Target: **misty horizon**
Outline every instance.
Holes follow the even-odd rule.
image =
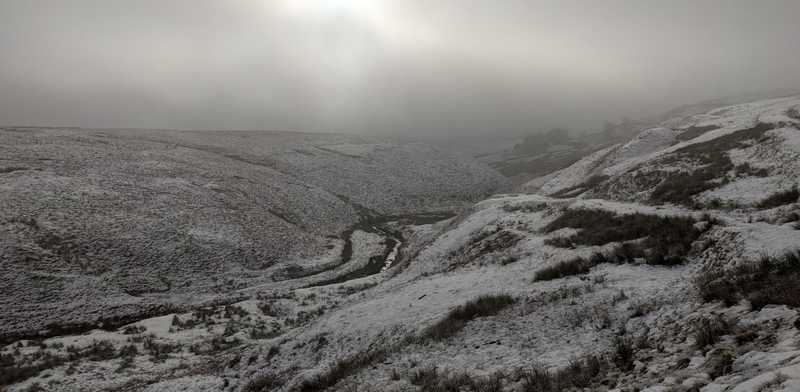
[[[0,6],[0,47],[5,57],[0,69],[0,123],[6,125],[207,130],[264,130],[389,135],[409,138],[490,135],[511,136],[561,127],[576,133],[602,129],[603,122],[646,118],[685,104],[753,93],[800,88],[800,53],[797,49],[799,3],[785,0],[765,3],[718,1],[689,2],[617,1],[591,5],[583,2],[513,1],[499,4],[444,1],[428,4],[421,2],[341,0],[331,1],[230,1],[115,2],[87,1],[4,1]]]

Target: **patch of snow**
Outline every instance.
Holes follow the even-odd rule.
[[[733,181],[720,187],[705,192],[696,197],[698,201],[707,203],[713,200],[718,200],[726,202],[733,202],[739,205],[747,206],[755,204],[766,198],[775,192],[787,189],[783,185],[785,178],[777,176],[770,177],[749,177],[737,178]]]
[[[615,145],[595,152],[566,168],[559,171],[557,175],[540,188],[540,193],[545,194],[551,194],[563,189],[573,187],[581,184],[597,170],[608,156],[621,146]]]

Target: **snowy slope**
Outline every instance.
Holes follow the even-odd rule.
[[[291,276],[280,282],[254,280],[236,289],[234,302],[172,312],[117,328],[8,344],[0,350],[4,357],[29,366],[50,357],[79,352],[77,360],[52,365],[10,386],[12,392],[38,385],[54,391],[144,390],[149,392],[195,390],[308,392],[313,391],[555,391],[800,391],[800,314],[794,297],[798,280],[785,282],[784,277],[800,278],[796,264],[762,282],[758,292],[750,279],[766,277],[757,268],[779,265],[780,257],[800,248],[800,205],[797,193],[789,192],[767,199],[796,185],[800,174],[800,97],[792,97],[747,103],[669,120],[626,143],[602,150],[555,174],[537,194],[496,194],[471,205],[456,216],[385,225],[403,239],[397,263],[378,273],[345,281],[329,280],[339,270],[358,268],[387,249],[386,237],[366,226],[352,231],[349,242],[331,238],[326,253],[293,261],[303,267],[327,264],[347,247],[354,262],[313,276]],[[369,142],[359,146],[340,141],[322,146],[330,153],[350,159],[375,159],[376,152],[391,147]],[[119,356],[96,358],[84,353],[98,341],[107,342],[119,351],[133,344],[139,352],[130,359]],[[503,303],[489,313],[464,306],[484,295]],[[570,387],[534,384],[547,374],[573,383]],[[708,296],[718,279],[735,273],[733,283]],[[151,342],[172,346],[168,353],[160,355]],[[580,370],[592,357],[599,359],[593,371]],[[221,231],[197,230],[197,234],[213,239]],[[737,290],[753,290],[740,297],[719,297]],[[291,154],[296,165],[314,164]],[[559,273],[547,277],[548,267]]]
[[[458,209],[491,193],[506,182],[502,176],[471,159],[417,144],[403,144],[359,136],[269,132],[189,132],[185,131],[0,128],[0,304],[0,334],[36,332],[51,323],[72,324],[85,330],[100,319],[134,318],[152,312],[163,313],[162,305],[201,301],[252,283],[253,279],[282,280],[289,264],[316,270],[336,261],[343,246],[340,234],[367,217]]]
[[[731,171],[719,174],[714,180],[720,181],[718,185],[699,187],[701,191],[691,194],[691,199],[702,204],[713,200],[717,203],[748,206],[774,193],[797,185],[796,174],[800,168],[800,151],[797,147],[800,119],[800,96],[772,99],[714,109],[707,113],[671,119],[664,122],[661,127],[645,130],[630,142],[598,152],[563,170],[539,189],[542,194],[567,194],[571,196],[584,193],[584,197],[598,197],[641,202],[653,202],[653,192],[658,186],[667,187],[670,173],[694,174],[710,163]],[[723,160],[730,162],[711,162]]]
[[[705,235],[715,241],[713,246],[694,256],[692,264],[676,267],[637,265],[601,265],[586,276],[533,283],[533,271],[577,255],[587,256],[605,246],[568,250],[545,245],[540,229],[560,215],[564,208],[603,210],[624,214],[640,213],[664,216],[692,216],[698,213],[684,208],[669,208],[598,200],[558,200],[535,195],[495,197],[480,203],[468,214],[439,234],[400,275],[368,290],[321,317],[318,322],[279,341],[281,352],[266,362],[236,367],[225,373],[225,377],[251,376],[247,380],[268,376],[282,380],[285,391],[318,374],[324,374],[336,358],[345,358],[381,345],[396,344],[406,336],[419,333],[455,307],[479,295],[505,293],[520,298],[518,304],[496,316],[470,322],[465,329],[446,341],[411,343],[337,384],[336,390],[346,390],[348,385],[358,385],[369,390],[415,390],[405,375],[434,365],[442,372],[465,372],[477,376],[528,368],[533,362],[559,369],[582,355],[612,351],[616,327],[598,327],[596,312],[609,315],[612,325],[624,326],[628,334],[663,343],[665,351],[645,350],[636,358],[642,358],[641,371],[621,376],[620,385],[643,387],[661,385],[665,388],[688,379],[702,386],[711,381],[703,365],[706,359],[692,347],[690,322],[668,327],[679,319],[698,319],[716,311],[716,305],[703,304],[694,295],[691,282],[700,264],[780,252],[800,243],[800,230],[758,222],[748,224],[745,217],[724,217],[725,223]],[[451,268],[455,251],[483,237],[482,232],[499,230],[521,232],[524,240]],[[794,318],[797,312],[784,308],[752,313],[739,306],[724,311],[743,322],[761,325],[777,318]],[[800,361],[800,352],[785,349],[786,340],[800,343],[800,334],[787,324],[780,330],[782,342],[760,354],[763,358],[794,358]],[[742,356],[740,376],[715,380],[718,385],[737,385],[752,376],[778,371],[780,363],[755,372],[758,360],[751,356]],[[672,378],[672,365],[685,355],[694,365]],[[587,293],[560,300],[542,300],[565,290]],[[630,316],[642,303],[652,307],[644,317]],[[800,382],[800,374],[787,373],[785,383]],[[323,348],[312,343],[325,335],[326,344]],[[534,213],[516,207],[543,206]],[[510,256],[518,261],[507,264],[500,262]],[[518,391],[508,378],[506,386]],[[623,291],[626,299],[614,299]],[[673,334],[685,336],[678,341]],[[398,371],[400,380],[391,376]]]
[[[776,254],[800,244],[800,230],[769,221],[771,210],[755,217],[733,211],[711,212],[718,221],[697,240],[687,263],[675,266],[605,263],[593,267],[587,274],[534,282],[535,271],[572,258],[611,251],[616,244],[564,248],[552,246],[546,240],[576,232],[560,230],[546,235],[542,229],[568,211],[607,211],[623,216],[693,217],[702,220],[705,213],[684,207],[659,206],[594,199],[563,199],[534,195],[499,195],[480,202],[458,217],[417,227],[420,241],[409,249],[413,258],[400,270],[350,282],[307,288],[268,286],[251,290],[252,296],[235,304],[237,312],[220,306],[205,320],[200,310],[144,320],[118,330],[46,339],[44,350],[35,343],[23,345],[22,356],[44,351],[63,354],[64,346],[89,347],[96,341],[106,341],[119,349],[134,344],[141,354],[126,368],[120,358],[61,365],[12,386],[14,392],[36,384],[54,391],[99,390],[111,389],[159,391],[205,390],[294,391],[317,377],[326,377],[338,361],[391,347],[383,356],[335,377],[329,390],[416,391],[415,373],[436,367],[439,375],[467,374],[475,379],[500,374],[502,390],[523,391],[523,381],[514,375],[538,365],[554,372],[587,355],[603,355],[612,358],[619,335],[636,342],[631,370],[609,368],[591,384],[590,390],[645,390],[760,391],[767,383],[787,392],[799,384],[800,334],[793,325],[798,311],[780,305],[752,311],[745,302],[729,307],[699,299],[692,282],[701,269],[717,266],[721,268],[765,254]],[[480,295],[511,294],[517,302],[497,314],[471,320],[451,336],[441,340],[416,339],[455,308]],[[701,350],[696,347],[695,323],[711,317],[722,317],[735,324],[734,331],[755,331],[755,341],[741,347],[733,331],[722,336],[712,349]],[[137,340],[150,334],[161,343],[179,345],[160,362]],[[735,353],[731,369],[721,376],[714,373],[713,362],[725,349]],[[360,232],[358,249],[369,249],[375,238]],[[500,233],[513,233],[518,240],[502,242]],[[2,353],[14,355],[17,343],[2,348]],[[131,327],[143,328],[130,335],[126,331]],[[209,352],[211,341],[221,347]],[[263,328],[263,336],[251,332]]]

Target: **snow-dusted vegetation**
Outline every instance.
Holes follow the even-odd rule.
[[[3,198],[16,208],[4,212],[4,301],[7,332],[20,331],[69,314],[95,320],[114,314],[108,323],[51,329],[48,335],[9,336],[2,348],[3,383],[13,390],[280,391],[284,392],[343,391],[792,391],[800,389],[800,286],[799,121],[800,98],[792,97],[743,104],[669,120],[627,142],[596,152],[554,175],[536,194],[495,194],[470,205],[504,181],[475,163],[430,153],[427,147],[352,141],[342,136],[241,135],[228,141],[213,134],[88,134],[84,131],[2,131],[18,151],[3,175]],[[141,245],[122,259],[88,239]],[[57,145],[67,142],[86,147],[80,154],[60,152]],[[130,157],[122,167],[102,160],[104,153]],[[234,252],[280,250],[266,266],[264,255]],[[181,250],[173,249],[176,234],[186,239]],[[262,137],[284,146],[257,145]],[[93,154],[96,164],[78,160]],[[166,222],[155,215],[172,213]]]
[[[396,241],[381,228],[387,220],[367,224],[371,218],[453,210],[482,198],[505,184],[503,177],[465,157],[456,156],[423,145],[399,144],[352,136],[259,132],[183,132],[175,131],[0,128],[1,159],[0,164],[0,307],[0,335],[3,343],[87,331],[98,327],[113,329],[143,318],[187,311],[197,306],[219,302],[237,302],[240,289],[260,285],[270,287],[288,279],[305,278],[304,285],[335,277],[393,250]]]
[[[0,392],[800,392],[800,0],[759,1],[579,0],[68,0],[0,0]]]

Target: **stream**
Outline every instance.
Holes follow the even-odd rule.
[[[399,221],[403,226],[415,226],[435,223],[453,217],[453,213],[431,213],[429,214],[419,214],[392,216],[384,216],[370,219],[353,226],[342,234],[342,238],[345,242],[342,252],[339,267],[345,266],[351,261],[353,254],[352,234],[357,230],[378,234],[384,239],[384,252],[380,255],[373,256],[364,266],[333,278],[311,284],[307,287],[315,287],[336,284],[373,275],[387,270],[396,265],[402,258],[402,249],[407,243],[401,231],[391,228],[388,224]]]

